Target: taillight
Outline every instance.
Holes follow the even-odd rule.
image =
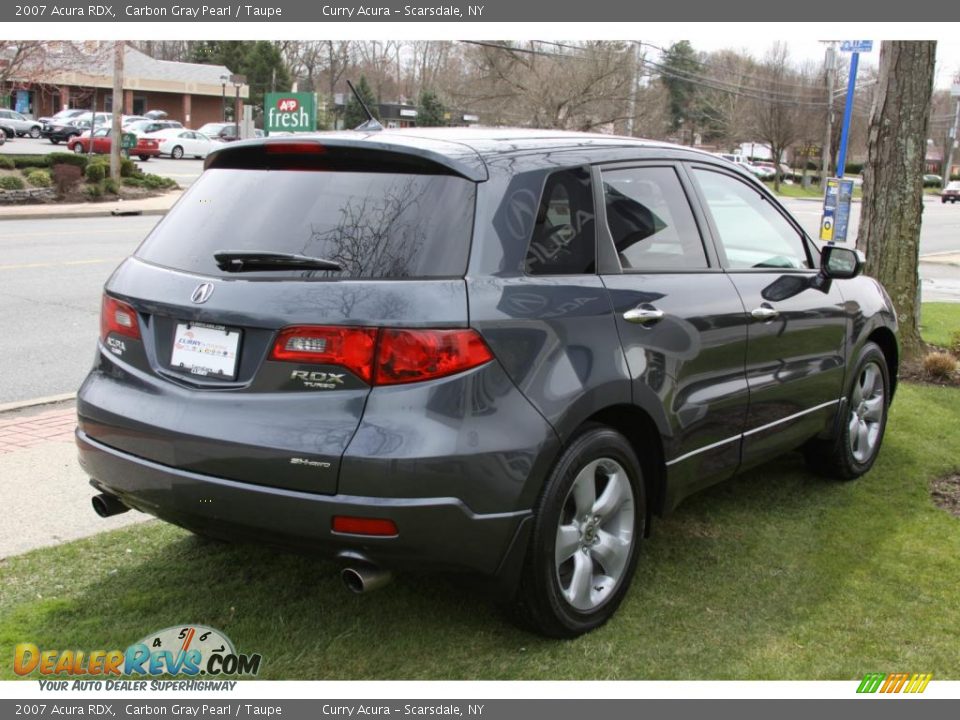
[[[491,361],[493,355],[480,336],[474,330],[415,330],[383,329],[378,346],[376,384],[385,385],[415,382],[451,375]]]
[[[332,520],[332,532],[351,534],[389,537],[398,536],[398,529],[394,521],[387,519],[344,516],[334,516]]]
[[[334,365],[341,366],[348,369],[369,384],[372,378],[377,329],[366,328],[305,326],[287,327],[279,333],[271,354],[271,359],[285,361]]]
[[[493,354],[478,333],[469,329],[412,329],[309,326],[294,326],[280,330],[271,353],[271,359],[289,362],[334,365],[345,367],[370,385],[391,385],[423,381],[458,373],[493,360]]]
[[[101,340],[105,340],[110,333],[115,333],[136,339],[140,339],[140,334],[136,311],[129,305],[105,294],[102,299],[101,314]]]

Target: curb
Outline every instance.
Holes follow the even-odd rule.
[[[134,215],[139,216],[152,216],[165,215],[170,208],[139,210],[121,210],[114,208],[94,211],[82,211],[44,212],[38,211],[13,215],[0,213],[0,221],[47,219],[69,219],[93,217],[122,217]]]
[[[54,404],[75,399],[76,393],[70,393],[48,396],[21,401],[16,401],[0,404],[0,413],[8,412],[23,409],[45,405]]]

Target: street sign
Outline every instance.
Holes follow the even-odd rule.
[[[841,52],[860,53],[867,53],[872,52],[873,42],[872,40],[847,40],[841,42],[840,48]]]
[[[797,146],[794,150],[795,155],[803,157],[819,157],[821,154],[821,146],[815,145],[807,145],[805,146]]]
[[[132,133],[121,133],[121,150],[130,150],[136,148],[138,140],[136,134]]]
[[[847,179],[829,178],[827,182],[820,231],[820,240],[827,242],[846,242],[854,184],[853,180]]]
[[[317,127],[316,97],[314,93],[306,92],[266,93],[264,101],[264,129],[267,133],[274,132],[314,132]]]

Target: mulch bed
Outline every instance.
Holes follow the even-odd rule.
[[[936,506],[953,515],[960,518],[960,473],[954,473],[937,479],[931,484],[931,496]]]

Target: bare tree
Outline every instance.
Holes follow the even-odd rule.
[[[891,296],[899,318],[901,343],[905,357],[915,357],[921,353],[923,346],[918,327],[918,270],[919,240],[923,207],[923,179],[934,74],[936,41],[884,41],[881,45],[878,85],[869,127],[868,146],[868,161],[864,174],[864,189],[860,228],[857,243],[867,256],[867,273],[882,282]]]
[[[764,73],[761,88],[764,92],[763,98],[754,103],[754,114],[755,128],[759,138],[769,146],[775,164],[779,164],[788,148],[800,139],[804,132],[802,121],[803,113],[799,108],[803,95],[796,91],[798,75],[794,72],[789,62],[787,46],[782,43],[776,43],[760,67]],[[780,185],[780,172],[774,173],[774,190],[779,193]]]
[[[633,51],[626,43],[613,42],[544,43],[534,42],[519,45],[491,42],[475,44],[469,52],[471,65],[465,82],[453,93],[459,100],[483,111],[497,123],[583,130],[609,129],[629,118],[630,88],[635,79]]]

